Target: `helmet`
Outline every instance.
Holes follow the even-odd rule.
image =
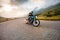
[[[33,15],[33,11],[32,10],[29,14],[29,15]]]

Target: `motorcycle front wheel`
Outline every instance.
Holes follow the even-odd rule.
[[[33,20],[33,25],[34,27],[38,27],[40,25],[40,21],[39,20],[35,20],[34,22]]]

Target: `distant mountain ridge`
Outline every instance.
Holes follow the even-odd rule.
[[[42,13],[43,12],[55,9],[60,9],[60,3],[53,5],[43,9],[40,9],[34,13],[32,14],[37,15],[38,15]],[[33,11],[34,11],[34,10],[33,9]]]

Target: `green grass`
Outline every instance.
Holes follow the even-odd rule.
[[[60,15],[56,16],[49,17],[45,16],[38,16],[37,19],[42,20],[60,20]]]

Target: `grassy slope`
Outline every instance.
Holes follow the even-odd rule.
[[[43,16],[38,16],[38,18],[36,19],[45,20],[60,20],[60,15],[56,16],[49,17]]]
[[[59,4],[52,6],[45,9],[47,11],[43,11],[40,15],[39,14],[37,19],[44,20],[60,20],[60,15],[52,16],[53,17],[48,17],[45,15],[44,17],[43,15],[45,12],[48,12],[52,10],[58,10],[60,12],[60,4]],[[46,14],[47,14],[48,13],[46,13]],[[59,13],[59,14],[60,14],[60,13]]]

